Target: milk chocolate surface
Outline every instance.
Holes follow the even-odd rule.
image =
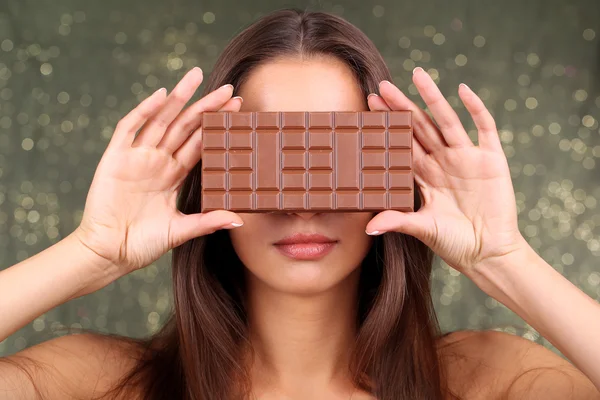
[[[325,212],[380,211],[388,209],[413,212],[414,205],[412,157],[412,127],[410,111],[381,111],[339,112],[204,112],[202,124],[201,212],[223,209],[238,212]]]

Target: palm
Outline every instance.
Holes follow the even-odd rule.
[[[170,223],[177,214],[176,205],[177,187],[185,175],[185,169],[168,154],[155,148],[139,147],[123,152],[107,153],[100,163],[90,190],[85,208],[82,226],[93,223],[99,236],[112,239],[96,245],[96,250],[104,257],[119,263],[127,263],[129,268],[135,269],[152,262],[174,245],[173,239],[169,234]]]
[[[432,154],[428,154],[418,160],[414,166],[415,174],[422,179],[421,192],[424,199],[424,206],[419,212],[435,220],[436,229],[430,245],[435,250],[444,248],[444,259],[455,267],[461,266],[499,255],[511,244],[517,231],[515,201],[507,163],[504,157],[477,147],[464,147],[462,148],[447,148]]]

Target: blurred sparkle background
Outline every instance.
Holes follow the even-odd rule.
[[[477,135],[457,95],[457,84],[465,82],[478,93],[495,116],[510,167],[518,204],[520,229],[531,245],[554,267],[593,298],[600,299],[600,128],[600,3],[596,0],[504,0],[453,0],[288,1],[260,0],[245,2],[228,0],[168,1],[149,0],[105,1],[58,0],[49,3],[32,0],[1,0],[0,5],[0,270],[42,251],[70,233],[79,223],[92,176],[119,119],[155,90],[165,85],[170,90],[189,69],[199,65],[208,75],[220,51],[239,30],[267,12],[286,6],[328,11],[343,16],[363,30],[377,45],[390,67],[396,84],[422,106],[410,79],[414,66],[422,66],[436,81],[461,116],[473,140]],[[152,265],[121,279],[102,290],[51,310],[0,344],[0,355],[8,355],[58,334],[61,325],[139,337],[156,331],[167,318],[171,305],[169,253]],[[512,312],[480,291],[473,283],[438,260],[433,271],[434,301],[443,330],[496,328],[517,334],[556,350]]]

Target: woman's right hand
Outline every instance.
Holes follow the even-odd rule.
[[[222,210],[207,213],[186,215],[180,212],[176,206],[177,195],[184,179],[201,158],[201,119],[203,111],[239,111],[242,100],[239,96],[232,98],[233,86],[226,85],[212,92],[181,112],[202,81],[204,76],[198,67],[188,72],[168,96],[164,88],[151,95],[120,120],[95,173],[87,198],[81,223],[73,233],[83,245],[119,268],[119,273],[125,274],[148,265],[172,248],[196,237],[208,234],[220,229],[235,228],[243,223],[240,217],[234,213]]]

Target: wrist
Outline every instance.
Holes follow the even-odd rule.
[[[539,267],[540,263],[544,263],[543,259],[533,250],[523,237],[519,237],[512,251],[506,253],[501,256],[491,257],[481,261],[473,268],[469,278],[473,280],[484,292],[498,300],[502,298],[511,297],[510,289],[515,287],[516,280],[517,281],[531,275],[532,269]]]
[[[74,266],[78,268],[79,284],[79,290],[73,298],[79,297],[93,292],[106,286],[124,275],[119,267],[109,260],[101,256],[90,248],[79,238],[77,229],[62,240],[66,246],[68,246],[69,252],[75,261]]]

